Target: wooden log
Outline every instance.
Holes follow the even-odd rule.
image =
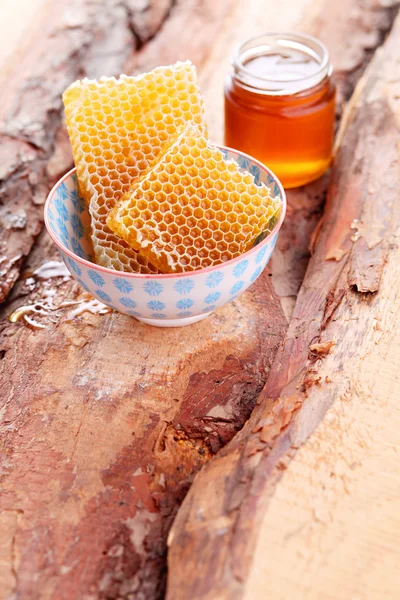
[[[293,317],[256,410],[242,431],[198,475],[176,518],[170,537],[168,598],[174,599],[295,598],[319,599],[342,598],[399,598],[400,582],[397,566],[400,560],[399,487],[399,461],[395,450],[400,441],[398,404],[400,355],[399,334],[400,217],[399,184],[400,99],[397,72],[400,59],[400,16],[390,35],[358,85],[349,106],[340,135],[341,143],[330,183],[326,210],[315,241],[314,252],[298,297]]]
[[[276,29],[284,29],[296,22],[308,7],[309,0],[287,5],[277,14],[260,0],[254,0],[244,11],[241,4],[203,2],[200,10],[195,1],[177,5],[162,36],[137,55],[131,53],[155,35],[169,12],[173,0],[135,2],[131,0],[94,4],[86,0],[66,6],[46,0],[36,0],[39,10],[22,42],[16,38],[17,47],[2,69],[0,99],[1,168],[0,173],[0,302],[4,301],[18,276],[20,268],[42,226],[42,205],[49,188],[59,176],[71,166],[72,159],[62,122],[61,92],[72,80],[85,75],[96,76],[134,70],[143,71],[156,65],[155,57],[162,56],[165,63],[180,59],[185,51],[202,70],[201,82],[206,92],[211,135],[217,142],[222,140],[222,82],[227,71],[234,43],[254,34],[254,15],[260,13],[264,17],[257,19],[259,31],[274,21]],[[339,95],[346,98],[353,79],[347,75],[362,68],[368,49],[376,45],[381,31],[385,31],[390,14],[388,8],[395,0],[380,4],[373,1],[366,5],[354,0],[350,7],[342,0],[328,10],[334,18],[319,20],[318,14],[324,1],[313,3],[313,13],[304,20],[305,28],[322,36],[328,43],[338,70]],[[298,195],[289,194],[289,208],[295,210],[300,233],[292,247],[300,248],[294,257],[291,250],[279,252],[278,294],[285,298],[288,316],[308,259],[307,246],[302,245],[315,223],[324,193],[311,188],[298,212]],[[295,265],[300,265],[298,277],[287,277]],[[181,31],[181,44],[171,43],[177,30]],[[337,43],[338,32],[346,42],[345,53],[342,44]],[[209,54],[209,39],[214,39],[213,54]],[[350,9],[352,20],[346,18]],[[305,207],[310,207],[303,219]],[[224,27],[219,26],[223,19]]]
[[[191,57],[200,70],[200,82],[205,98],[207,120],[211,139],[223,144],[223,83],[228,72],[235,47],[244,40],[271,30],[280,31],[294,30],[307,32],[320,38],[328,47],[335,70],[334,75],[337,88],[337,115],[339,119],[345,103],[349,98],[360,75],[393,22],[398,0],[338,0],[334,2],[327,0],[292,2],[280,3],[278,12],[273,3],[262,0],[253,0],[249,3],[237,2],[233,6],[225,3],[224,23],[222,29],[214,13],[221,8],[217,4],[204,6],[202,11],[195,9],[184,18],[176,11],[166,23],[160,36],[133,56],[131,66],[135,70],[141,71],[159,49],[166,63],[182,58],[182,49],[191,48],[187,56]],[[289,319],[308,264],[310,236],[319,221],[326,196],[328,177],[323,177],[318,181],[297,190],[289,190],[287,194],[287,216],[281,231],[271,264],[274,288],[280,298],[285,315]],[[169,43],[177,30],[182,31],[182,45]],[[192,30],[197,33],[193,39]]]
[[[200,325],[183,330],[164,331],[147,327],[121,315],[86,315],[68,320],[75,307],[67,307],[42,318],[46,329],[36,331],[6,321],[7,314],[22,304],[30,304],[55,291],[58,301],[69,302],[82,299],[82,291],[73,281],[60,279],[30,281],[32,272],[45,261],[56,258],[56,251],[44,234],[28,259],[23,275],[13,290],[2,317],[1,366],[3,456],[7,456],[1,501],[0,544],[4,549],[0,598],[12,593],[28,598],[133,598],[160,598],[164,589],[166,538],[170,523],[196,471],[244,425],[267,378],[269,368],[287,325],[267,271],[250,292]],[[178,9],[182,18],[196,11],[194,2]],[[163,62],[162,55],[152,54],[152,65]],[[221,5],[219,27],[224,20],[226,7]],[[218,29],[217,14],[214,7],[212,27]],[[194,19],[191,40],[199,24]]]
[[[334,75],[337,91],[337,117],[339,122],[345,103],[349,100],[358,79],[368,63],[375,48],[379,46],[392,24],[398,5],[398,0],[371,2],[339,0],[334,2],[326,2],[322,5],[312,2],[297,29],[307,32],[319,38],[327,45],[334,68]],[[310,255],[309,248],[310,238],[321,216],[327,192],[328,177],[324,176],[319,180],[302,188],[287,191],[287,215],[271,264],[274,288],[281,300],[283,310],[289,320],[292,314],[297,295],[304,277]]]
[[[3,398],[3,455],[6,459],[0,504],[5,516],[2,522],[2,543],[13,546],[1,571],[4,579],[0,588],[30,599],[54,595],[60,599],[80,598],[90,593],[95,597],[160,597],[165,561],[165,538],[170,522],[190,483],[193,475],[245,422],[268,375],[269,368],[287,325],[275,296],[267,272],[239,304],[234,302],[201,325],[172,331],[148,327],[120,314],[88,315],[68,321],[75,305],[43,318],[47,328],[33,332],[22,325],[8,324],[2,333],[0,386]],[[74,301],[81,292],[76,284],[58,279],[57,295],[63,302]],[[49,281],[38,281],[29,299],[42,298]],[[34,252],[28,265],[30,273],[39,265]],[[15,291],[16,296],[23,293],[22,282]]]
[[[70,306],[43,319],[48,329],[36,332],[6,321],[5,316],[18,306],[36,301],[46,293],[56,291],[58,299],[70,301],[83,299],[76,284],[58,279],[31,282],[26,278],[38,265],[57,257],[46,236],[42,235],[29,259],[1,319],[1,384],[5,400],[2,432],[6,459],[0,545],[4,549],[1,594],[15,593],[27,598],[146,598],[161,598],[165,568],[165,542],[169,525],[196,472],[240,428],[248,416],[269,373],[269,368],[287,325],[267,274],[243,297],[202,324],[177,332],[158,332],[119,315],[84,315],[69,322]],[[300,14],[311,5],[310,0],[286,4],[283,12],[277,15],[274,1],[255,0],[235,4],[204,1],[194,1],[177,3],[157,36],[137,54],[137,69],[145,70],[158,64],[188,57],[200,66],[200,81],[208,93],[208,110],[213,123],[218,106],[212,103],[214,92],[206,86],[211,73],[221,95],[222,61],[216,61],[217,51],[228,59],[232,45],[250,33],[256,17],[259,29],[293,27]],[[331,19],[330,4],[323,0],[318,5]],[[308,236],[306,227],[300,237],[306,253]],[[302,190],[303,208],[313,195]],[[363,38],[354,36],[355,44],[361,44]]]
[[[43,204],[50,187],[72,164],[72,156],[64,127],[61,94],[72,81],[83,76],[95,77],[117,74],[122,71],[135,48],[156,33],[172,4],[172,0],[164,0],[152,3],[145,1],[138,4],[130,0],[121,1],[114,0],[95,3],[85,0],[69,4],[47,1],[43,3],[28,32],[24,34],[24,42],[18,45],[1,77],[0,107],[0,303],[4,301],[17,278],[21,267],[43,225]]]

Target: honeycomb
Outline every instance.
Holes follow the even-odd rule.
[[[135,77],[121,75],[119,79],[102,77],[99,81],[84,79],[73,84],[64,92],[63,99],[65,107],[67,127],[71,143],[81,193],[88,204],[92,222],[92,238],[96,263],[100,265],[122,271],[148,273],[157,271],[144,256],[139,255],[107,227],[106,221],[109,211],[137,179],[152,165],[159,154],[178,134],[185,122],[194,122],[205,134],[206,130],[204,118],[203,105],[198,86],[195,67],[187,60],[168,67],[159,67],[148,73]]]
[[[159,162],[138,181],[110,213],[107,222],[110,228],[144,256],[163,273],[190,271],[215,265],[238,256],[250,248],[258,236],[269,229],[279,212],[281,204],[279,198],[272,199],[269,189],[263,184],[257,186],[252,175],[241,170],[236,162],[225,160],[221,151],[210,144],[194,126],[186,126],[181,134],[162,156]]]

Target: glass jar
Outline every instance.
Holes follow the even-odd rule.
[[[301,34],[267,34],[249,40],[238,48],[234,57],[231,73],[225,84],[225,145],[245,152],[261,161],[275,173],[286,188],[303,185],[319,177],[328,168],[332,157],[335,111],[335,88],[332,78],[332,69],[327,48],[319,41],[311,36]]]

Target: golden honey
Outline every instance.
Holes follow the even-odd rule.
[[[121,75],[118,79],[102,77],[99,81],[85,79],[72,84],[63,94],[68,132],[70,137],[81,193],[87,202],[92,221],[92,241],[97,264],[120,271],[145,273],[158,272],[145,258],[134,251],[107,227],[106,220],[109,212],[123,195],[128,192],[134,181],[153,165],[157,158],[174,139],[187,122],[194,122],[205,134],[206,130],[203,107],[194,65],[187,61],[167,67],[159,67],[148,73],[135,77]]]
[[[235,161],[225,160],[221,151],[210,144],[197,128],[188,124],[182,133],[157,162],[130,190],[110,212],[107,221],[108,227],[144,256],[163,273],[191,271],[216,265],[236,257],[248,250],[259,235],[272,229],[281,208],[280,199],[271,197],[269,188],[263,184],[256,185],[252,175],[241,170]]]
[[[308,183],[323,174],[329,166],[332,156],[335,110],[335,87],[331,76],[332,70],[327,49],[323,44],[311,36],[292,34],[268,34],[248,41],[239,48],[234,58],[232,72],[225,84],[225,144],[247,153],[261,161],[275,173],[287,189]]]

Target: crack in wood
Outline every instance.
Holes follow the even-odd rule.
[[[154,39],[170,16],[178,0],[159,0],[156,9],[153,2],[146,0],[143,2],[135,2],[135,0],[121,0],[121,4],[124,8],[126,12],[128,25],[133,37],[136,42],[136,51],[138,52],[148,43]],[[155,18],[151,13],[156,13]]]

